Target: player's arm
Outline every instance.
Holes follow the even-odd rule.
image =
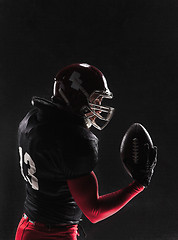
[[[140,184],[135,181],[128,186],[117,191],[101,196],[99,196],[98,189],[98,182],[95,174],[92,171],[90,174],[85,176],[70,180],[67,181],[70,191],[76,202],[84,214],[92,223],[96,223],[116,213],[123,207],[133,198],[138,194],[143,191],[144,187]]]
[[[157,158],[157,149],[156,147],[149,149],[148,145],[145,145],[144,152],[143,163],[144,161],[144,166],[137,166],[134,170],[133,178],[138,181],[133,181],[130,185],[117,191],[101,196],[99,196],[98,189],[98,184],[97,179],[93,171],[91,173],[82,177],[72,179],[67,181],[70,190],[76,202],[85,215],[91,222],[95,223],[104,219],[112,215],[117,212],[123,207],[134,197],[138,194],[143,191],[144,187],[148,186],[151,180],[153,173],[154,168],[156,164]]]

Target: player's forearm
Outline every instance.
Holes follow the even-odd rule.
[[[94,205],[92,211],[89,212],[85,211],[85,214],[89,219],[92,223],[96,223],[106,218],[111,216],[116,213],[122,208],[133,198],[141,192],[143,191],[144,187],[141,185],[135,182],[134,182],[129,185],[129,186],[119,190],[115,192],[110,193],[99,197],[95,203],[95,207]]]

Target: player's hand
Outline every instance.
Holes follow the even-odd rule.
[[[142,161],[141,161],[142,163],[137,166],[132,175],[134,179],[144,186],[147,187],[150,183],[154,170],[155,167],[157,162],[157,147],[155,146],[152,148],[150,148],[148,144],[145,144],[144,147],[144,152]]]

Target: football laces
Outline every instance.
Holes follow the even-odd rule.
[[[131,141],[133,142],[132,147],[132,154],[133,160],[135,164],[138,164],[139,156],[139,143],[137,138],[135,138]]]

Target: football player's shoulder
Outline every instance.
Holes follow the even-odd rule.
[[[65,175],[67,178],[71,178],[81,176],[87,174],[89,174],[95,167],[98,161],[98,140],[96,136],[88,129],[82,126],[76,126],[75,129],[71,129],[72,133],[70,136],[70,138],[68,141],[67,148],[63,149],[64,165],[64,171]]]
[[[90,131],[91,130],[87,128],[84,126],[80,126],[80,125],[76,127],[76,132],[81,138],[86,139],[90,141],[94,141],[98,142],[98,138]]]
[[[72,144],[75,149],[75,152],[78,148],[79,153],[77,154],[82,154],[82,152],[87,154],[91,153],[90,154],[94,153],[96,155],[98,152],[98,138],[87,128],[83,126],[77,125],[72,131]]]

